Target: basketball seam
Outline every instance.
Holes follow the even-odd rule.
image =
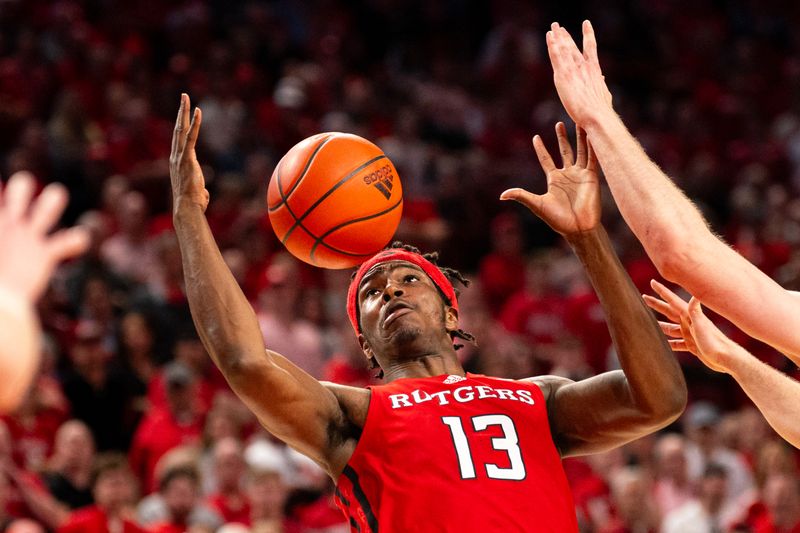
[[[349,225],[379,217],[392,211],[401,205],[404,199],[400,198],[393,206],[380,212],[356,219],[350,220],[340,224],[330,229],[325,233],[318,237],[312,247],[309,255],[311,260],[316,263],[315,252],[318,246],[321,244],[335,252],[358,257],[358,256],[373,255],[373,253],[363,254],[359,254],[344,252],[335,248],[324,242],[325,237],[338,230]]]
[[[306,175],[310,167],[318,153],[325,144],[335,136],[331,134],[321,140],[316,147],[308,159],[300,176],[295,182],[287,193],[284,194],[280,177],[281,175],[280,171],[281,165],[279,161],[278,172],[276,176],[278,190],[281,197],[281,200],[272,207],[268,206],[268,212],[273,212],[286,203],[288,208],[288,199]]]
[[[317,236],[312,233],[302,225],[302,221],[321,203],[342,185],[357,175],[362,170],[377,161],[387,157],[384,153],[369,160],[358,167],[341,179],[324,194],[319,198],[298,218],[289,210],[292,215],[295,219],[295,222],[285,234],[281,242],[285,245],[292,232],[299,226],[306,230],[311,236],[317,239]],[[289,208],[288,202],[286,205],[287,209]]]

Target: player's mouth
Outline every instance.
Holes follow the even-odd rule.
[[[387,312],[382,324],[382,327],[385,329],[393,322],[398,318],[412,311],[412,309],[409,305],[402,302],[398,302],[397,304],[392,304],[391,308],[387,309]]]

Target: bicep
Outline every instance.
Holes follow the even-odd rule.
[[[695,250],[696,257],[686,261],[685,267],[677,270],[672,279],[710,308],[732,322],[747,334],[760,340],[791,356],[796,362],[800,356],[800,295],[785,290],[772,279],[735,251],[719,240],[715,239],[704,243]]]
[[[553,437],[563,457],[582,455],[606,451],[636,439],[659,428],[653,424],[652,419],[637,408],[630,393],[624,373],[620,371],[612,371],[577,382],[562,382],[552,388],[548,405],[548,409]]]
[[[262,358],[251,358],[245,367],[240,369],[234,374],[229,373],[226,377],[234,391],[253,412],[268,431],[278,438],[321,464],[330,464],[332,453],[337,444],[337,436],[341,434],[346,423],[344,414],[334,394],[315,379],[284,357],[274,352],[267,351]]]

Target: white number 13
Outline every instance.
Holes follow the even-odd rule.
[[[486,430],[490,426],[501,426],[504,436],[492,438],[492,445],[494,449],[504,451],[509,455],[510,468],[500,468],[495,464],[489,463],[485,464],[487,476],[492,479],[513,480],[523,480],[527,476],[521,454],[517,433],[512,419],[508,415],[493,414],[471,417],[473,429],[477,432]],[[462,479],[472,479],[476,477],[475,467],[473,462],[468,440],[462,424],[461,417],[442,417],[442,422],[449,427],[457,455]]]

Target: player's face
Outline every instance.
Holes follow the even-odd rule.
[[[361,325],[364,338],[373,350],[381,353],[383,347],[391,345],[402,347],[421,340],[425,341],[427,337],[436,340],[455,327],[455,317],[446,305],[437,288],[426,274],[418,266],[402,261],[380,264],[366,274],[359,288],[358,297]]]

